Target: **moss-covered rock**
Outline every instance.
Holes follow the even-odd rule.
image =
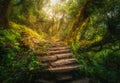
[[[38,48],[39,50],[39,55],[42,55],[44,53],[47,46],[46,41],[38,34],[34,31],[27,27],[23,25],[19,25],[15,23],[11,22],[10,25],[11,25],[9,29],[6,29],[0,30],[0,65],[0,82],[9,83],[14,83],[23,82],[21,83],[29,82],[34,79],[33,78],[31,71],[33,71],[41,68],[39,66],[40,62],[37,61],[35,56],[37,53]]]
[[[11,21],[11,26],[13,30],[14,30],[18,33],[19,33],[21,37],[20,38],[19,43],[20,41],[20,46],[23,46],[29,48],[35,52],[38,50],[36,49],[41,49],[41,50],[46,51],[42,49],[46,49],[45,48],[45,47],[47,44],[47,40],[45,40],[43,36],[38,34],[38,33],[34,31],[28,27],[24,25],[19,25],[12,22]]]

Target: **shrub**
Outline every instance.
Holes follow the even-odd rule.
[[[104,47],[101,51],[95,52],[91,50],[89,51],[84,52],[80,51],[79,53],[79,49],[74,50],[74,52],[78,52],[76,53],[76,57],[77,57],[80,64],[83,64],[82,73],[87,74],[85,75],[93,79],[92,82],[93,83],[119,83],[120,81],[119,79],[120,75],[120,50],[116,48],[120,46],[118,46],[118,41],[117,43],[108,44],[104,45]],[[72,47],[75,48],[75,47],[76,46]],[[114,50],[113,48],[114,46]]]
[[[39,69],[38,63],[39,64],[35,59],[34,54],[30,49],[22,47],[20,47],[20,43],[19,42],[20,38],[20,34],[15,31],[13,30],[15,29],[8,29],[6,30],[0,30],[0,65],[1,63],[0,68],[0,82],[3,83],[14,83],[25,82],[29,82],[33,79],[32,76],[31,71],[33,71],[35,69]]]

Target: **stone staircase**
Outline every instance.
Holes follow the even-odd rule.
[[[69,46],[67,46],[60,42],[56,42],[58,43],[52,43],[54,44],[51,43],[49,48],[48,49],[48,54],[45,56],[37,56],[37,59],[43,64],[41,65],[46,67],[45,71],[39,73],[42,74],[38,76],[40,76],[40,79],[37,80],[36,83],[62,83],[60,82],[67,83],[76,83],[78,82],[73,82],[76,81],[79,77],[79,70],[81,66],[81,65],[78,64],[76,59],[75,59],[71,50]],[[78,83],[80,83],[88,83],[88,79],[87,81],[86,79],[87,82],[80,82],[81,80]]]

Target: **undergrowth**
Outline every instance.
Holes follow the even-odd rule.
[[[80,70],[81,74],[82,74],[90,78],[91,78],[91,83],[120,83],[120,78],[119,80],[120,74],[120,43],[118,42],[114,43],[109,44],[109,43],[103,46],[103,49],[97,52],[93,51],[91,47],[91,50],[87,51],[83,52],[85,51],[80,51],[79,48],[80,48],[78,44],[73,43],[72,46],[74,53],[75,53],[79,63],[83,65],[83,68]]]
[[[1,63],[0,68],[0,82],[3,83],[27,83],[31,82],[34,78],[32,73],[31,72],[35,71],[33,70],[38,70],[40,69],[39,64],[41,64],[37,61],[36,61],[34,52],[33,51],[33,50],[28,47],[23,46],[21,42],[20,43],[22,34],[19,33],[21,32],[17,32],[14,28],[10,28],[8,29],[0,30],[0,65]]]

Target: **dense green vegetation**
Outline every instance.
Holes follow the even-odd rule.
[[[0,30],[0,46],[1,50],[0,51],[1,55],[0,56],[0,64],[1,62],[0,69],[0,79],[1,83],[2,81],[6,83],[18,83],[19,81],[22,82],[30,82],[32,79],[32,74],[29,72],[32,72],[34,70],[40,69],[39,66],[40,63],[37,61],[36,60],[35,56],[35,52],[32,50],[35,49],[34,44],[35,43],[33,38],[37,38],[37,34],[39,36],[39,35],[28,28],[22,25],[18,25],[13,23],[10,24],[12,24],[10,28],[6,30],[7,29]],[[38,36],[38,38],[37,40],[41,39]],[[40,41],[37,41],[39,42],[35,42],[39,44]],[[32,37],[29,39],[27,38]],[[42,40],[41,42],[43,42]]]
[[[120,69],[119,64],[120,66],[119,62],[120,58],[119,54],[120,55],[119,49],[120,45],[120,43],[119,43],[120,41],[117,41],[118,42],[104,44],[102,48],[100,46],[92,47],[91,50],[84,51],[79,49],[77,45],[74,45],[72,46],[77,58],[79,62],[79,63],[84,65],[82,70],[81,71],[82,75],[85,76],[91,77],[93,78],[92,83],[99,83],[97,82],[104,83],[119,83],[120,79],[119,81],[120,74],[119,76],[120,71],[119,71]]]
[[[38,70],[42,71],[43,67],[39,66],[40,62],[37,61],[35,56],[39,54],[42,56],[46,54],[46,49],[49,43],[57,41],[62,41],[71,46],[71,48],[76,56],[79,63],[83,65],[83,69],[80,69],[81,75],[91,78],[91,83],[119,83],[120,81],[120,24],[120,0],[0,0],[0,65],[0,82],[3,83],[20,83],[18,82],[24,83],[24,82],[28,83],[35,80],[35,75],[34,77],[32,72]]]

